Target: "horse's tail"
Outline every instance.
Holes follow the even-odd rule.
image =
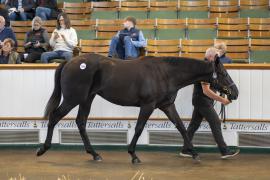
[[[50,113],[54,111],[59,105],[61,100],[61,85],[60,81],[61,77],[61,73],[63,68],[67,62],[68,61],[63,61],[58,67],[55,72],[54,83],[54,89],[52,94],[46,106],[44,114],[44,118],[49,118]]]

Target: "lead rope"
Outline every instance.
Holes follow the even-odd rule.
[[[223,129],[227,129],[226,122],[226,109],[225,105],[221,103],[221,107],[219,115],[220,115],[221,119],[221,120],[223,123]],[[221,93],[220,96],[224,98],[225,96],[225,94]]]

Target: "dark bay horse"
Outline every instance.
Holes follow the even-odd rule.
[[[86,123],[94,97],[98,95],[113,103],[124,106],[135,106],[140,107],[140,111],[133,138],[127,152],[132,156],[132,163],[139,163],[140,161],[135,152],[136,143],[142,132],[147,121],[154,110],[158,108],[164,112],[170,121],[172,121],[182,136],[194,159],[199,159],[198,154],[193,150],[193,146],[188,137],[184,126],[176,110],[174,102],[176,98],[178,90],[186,86],[201,81],[212,82],[218,90],[228,95],[229,99],[233,100],[237,98],[238,94],[238,89],[219,60],[211,62],[186,58],[174,57],[145,57],[141,59],[129,61],[125,61],[109,58],[95,54],[86,54],[76,57],[71,61],[60,64],[55,73],[55,87],[46,107],[45,113],[45,117],[49,119],[47,135],[45,143],[38,149],[37,154],[39,156],[45,153],[50,148],[54,128],[56,124],[76,106],[79,105],[79,109],[76,121],[86,152],[91,154],[94,160],[101,161],[101,156],[95,152],[91,145],[86,132]],[[61,97],[63,95],[63,100],[60,105]]]

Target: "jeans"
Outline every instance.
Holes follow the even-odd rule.
[[[41,57],[41,61],[44,63],[49,63],[50,60],[55,59],[64,59],[68,61],[70,61],[72,58],[73,54],[72,52],[64,51],[53,51],[49,52],[46,52],[42,53]]]
[[[108,56],[112,57],[114,56],[118,56],[119,58],[126,59],[131,57],[132,58],[137,58],[139,56],[139,52],[138,50],[132,43],[130,36],[125,36],[124,39],[124,45],[121,45],[123,44],[119,42],[119,37],[115,36],[114,36],[111,41],[110,45],[109,52]]]
[[[25,12],[21,13],[18,13],[14,12],[10,14],[9,17],[11,21],[19,20],[26,21],[27,19],[27,14]]]
[[[195,105],[194,110],[192,116],[192,118],[187,130],[187,134],[190,140],[192,140],[194,135],[194,134],[200,126],[203,119],[204,117],[209,124],[213,135],[216,142],[221,153],[222,154],[223,154],[229,151],[229,150],[224,140],[222,135],[221,124],[220,120],[214,108],[215,107],[196,107]],[[188,148],[184,146],[182,150],[186,150]]]
[[[42,20],[46,20],[50,19],[51,15],[51,11],[53,11],[49,8],[43,7],[37,7],[36,10],[36,16],[39,16]]]

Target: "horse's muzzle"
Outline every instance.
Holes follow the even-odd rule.
[[[237,100],[239,93],[238,89],[236,85],[232,85],[234,86],[231,86],[229,91],[230,91],[227,95],[229,100],[232,101],[233,100]]]

